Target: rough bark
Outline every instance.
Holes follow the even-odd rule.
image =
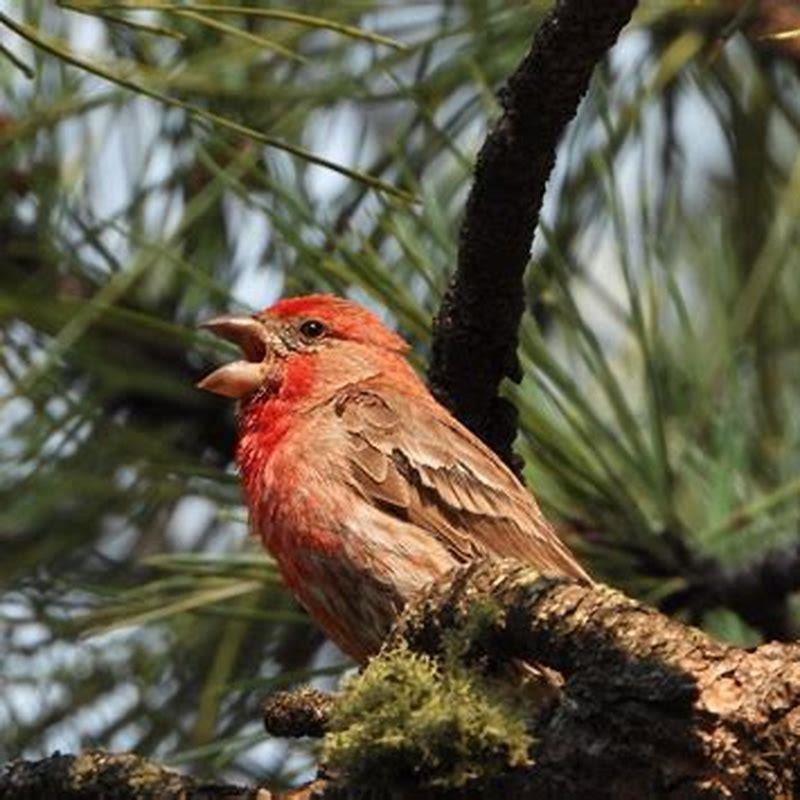
[[[262,705],[262,713],[264,726],[267,733],[277,737],[321,737],[324,733],[332,700],[332,695],[309,688],[302,688],[298,690],[277,692],[267,698]]]
[[[474,600],[491,595],[505,611],[503,620],[485,635],[486,652],[539,663],[560,673],[564,679],[561,699],[538,724],[534,767],[500,782],[482,796],[501,791],[519,798],[681,798],[736,798],[740,800],[800,797],[800,646],[773,643],[748,651],[718,643],[696,629],[689,628],[606,587],[588,587],[557,579],[539,578],[527,567],[483,564],[468,568],[448,586],[435,588],[404,617],[399,633],[417,649],[435,653],[441,646],[443,632],[459,623]]]
[[[100,751],[88,751],[78,756],[55,754],[39,761],[18,760],[8,765],[0,780],[0,798],[11,800],[40,800],[44,798],[58,798],[62,800],[92,800],[99,797],[108,800],[207,800],[270,800],[269,792],[258,796],[258,790],[228,785],[203,783],[190,777],[179,774],[133,754],[111,754]]]
[[[308,800],[316,788],[314,784],[285,792],[272,792],[262,787],[242,787],[228,784],[204,782],[169,770],[161,765],[130,753],[112,754],[102,751],[88,751],[78,756],[57,754],[38,761],[17,760],[7,765],[0,779],[0,799],[9,800]]]
[[[519,381],[519,367],[516,355],[517,333],[524,305],[522,282],[546,184],[554,163],[557,145],[588,87],[592,71],[616,39],[637,5],[635,0],[558,0],[537,30],[531,48],[499,94],[504,113],[490,131],[480,151],[460,233],[457,267],[436,318],[429,378],[432,392],[465,424],[512,466],[516,465],[511,446],[517,430],[516,410],[496,393],[504,376]]]

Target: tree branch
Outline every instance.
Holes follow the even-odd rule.
[[[470,659],[535,663],[561,674],[560,699],[535,721],[533,767],[513,771],[485,786],[470,786],[462,797],[558,798],[564,800],[583,798],[732,798],[743,799],[796,797],[800,791],[800,645],[769,644],[750,652],[718,643],[697,629],[687,627],[608,588],[543,577],[518,563],[484,563],[465,567],[450,580],[434,586],[407,610],[394,634],[395,642],[404,641],[415,651],[439,655],[446,650],[449,633],[469,624],[471,609],[491,598],[503,611],[472,646]]]
[[[113,754],[101,751],[88,751],[78,756],[56,754],[38,761],[17,760],[8,764],[0,778],[0,799],[5,800],[122,800],[310,800],[321,784],[313,782],[298,789],[274,793],[263,787],[242,787],[228,784],[208,783],[167,769],[161,765],[130,753]]]
[[[789,596],[800,588],[800,543],[768,551],[751,562],[734,568],[722,566],[717,560],[709,558],[688,565],[685,588],[668,596],[659,606],[665,613],[674,613],[681,609],[688,609],[698,621],[704,612],[714,608],[730,608],[740,615],[744,621],[770,639],[789,641],[795,638],[797,633],[792,617]]]
[[[112,798],[116,800],[143,800],[150,798],[161,800],[271,800],[268,791],[259,796],[257,789],[247,789],[231,785],[202,783],[191,777],[182,775],[133,754],[112,754],[101,751],[88,751],[78,756],[55,754],[39,761],[18,760],[7,765],[0,779],[0,797],[4,800],[40,800],[44,798],[58,798],[62,800],[92,800],[96,798]]]
[[[406,609],[378,662],[402,647],[437,657],[452,651],[453,633],[470,629],[469,648],[458,651],[467,667],[499,674],[498,667],[525,662],[553,676],[554,692],[531,702],[531,763],[445,793],[434,784],[416,785],[419,774],[408,773],[406,786],[353,782],[333,764],[333,776],[281,797],[351,800],[358,798],[421,797],[453,800],[504,797],[569,800],[635,797],[676,800],[755,800],[796,797],[800,791],[800,645],[771,644],[749,651],[722,644],[610,589],[541,576],[516,562],[477,562],[432,586]],[[79,757],[55,756],[38,763],[14,762],[0,781],[0,797],[9,800],[46,796],[70,799],[179,797],[182,790],[190,800],[267,800],[266,790],[201,784],[134,757],[89,753]],[[402,734],[407,724],[392,715],[393,734],[402,757],[409,758]],[[498,613],[482,614],[482,625],[475,627],[475,609],[485,609],[488,602]],[[446,769],[446,752],[431,759]],[[364,753],[378,776],[375,754]],[[318,708],[316,693],[305,692],[314,708]],[[151,780],[159,792],[148,794]]]
[[[593,69],[617,38],[636,5],[635,0],[558,0],[537,31],[530,49],[499,95],[504,112],[492,129],[478,155],[474,179],[460,233],[457,267],[435,321],[429,380],[432,391],[451,411],[509,464],[515,464],[511,446],[516,433],[516,412],[511,404],[496,395],[503,377],[519,380],[519,367],[516,355],[517,331],[524,306],[522,282],[546,184],[555,161],[556,146],[588,86]]]

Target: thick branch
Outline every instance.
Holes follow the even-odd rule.
[[[800,646],[772,644],[748,651],[725,645],[605,587],[594,587],[542,576],[514,562],[474,563],[432,587],[406,610],[388,645],[403,642],[417,652],[439,655],[453,645],[452,631],[470,630],[468,651],[458,650],[469,663],[490,669],[505,664],[537,664],[553,677],[554,692],[545,699],[519,700],[534,704],[531,764],[482,783],[474,782],[445,794],[426,786],[424,796],[429,799],[516,797],[520,800],[642,798],[677,800],[763,800],[800,797]],[[38,763],[14,762],[0,781],[1,798],[56,796],[69,799],[177,797],[239,800],[272,797],[264,790],[202,784],[132,756],[89,753],[79,757],[55,756]],[[350,785],[345,774],[328,781],[319,781],[285,797],[348,800],[363,797],[420,797],[419,787],[404,787]],[[315,692],[296,695],[312,700],[300,707],[320,708]],[[286,705],[279,697],[272,709]]]
[[[436,397],[510,464],[513,460],[511,445],[516,433],[516,415],[511,405],[496,396],[502,378],[520,379],[516,354],[517,332],[524,305],[522,282],[547,180],[554,164],[557,144],[587,88],[592,70],[617,38],[636,5],[635,0],[559,0],[538,29],[531,48],[500,94],[504,112],[489,134],[479,154],[460,236],[457,268],[436,319],[429,382]]]
[[[532,661],[559,672],[564,679],[561,700],[537,725],[533,767],[496,784],[491,791],[520,798],[604,798],[633,797],[666,798],[791,798],[800,793],[800,645],[766,645],[751,652],[717,643],[701,632],[684,626],[605,587],[589,587],[561,580],[538,577],[531,569],[515,565],[479,564],[465,569],[448,585],[434,588],[406,614],[398,633],[417,650],[437,653],[442,647],[444,633],[466,620],[473,603],[491,596],[504,611],[500,622],[484,633],[481,645],[488,657]],[[487,788],[480,794],[470,796],[492,796]]]
[[[17,760],[8,765],[0,778],[0,797],[4,800],[39,800],[43,798],[58,798],[62,800],[92,800],[97,797],[112,800],[218,800],[270,800],[270,793],[264,792],[260,797],[257,790],[228,785],[203,783],[191,777],[179,774],[133,754],[112,754],[101,751],[89,751],[77,756],[56,754],[40,761]]]

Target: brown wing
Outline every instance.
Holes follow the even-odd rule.
[[[350,480],[354,488],[370,502],[419,527],[432,532],[458,562],[488,555],[518,559],[547,572],[590,580],[541,513],[535,501],[500,459],[468,430],[429,398],[414,399],[381,386],[380,393],[365,388],[350,386],[336,397],[334,408],[346,431]]]

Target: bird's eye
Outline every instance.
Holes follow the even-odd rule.
[[[302,323],[299,329],[301,334],[308,339],[316,339],[321,337],[327,330],[326,325],[318,320],[310,319]]]

